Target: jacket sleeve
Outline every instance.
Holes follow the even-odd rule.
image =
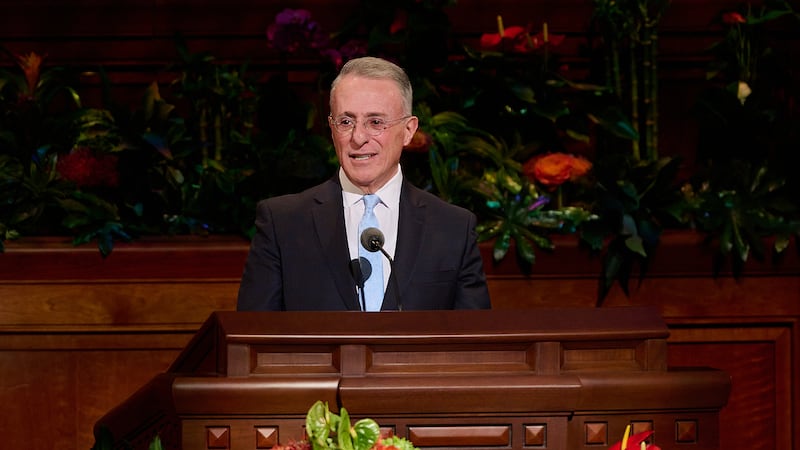
[[[237,311],[253,311],[284,310],[283,293],[282,268],[279,243],[277,241],[269,200],[264,200],[258,203],[255,223],[256,227],[256,233],[252,241],[244,268],[237,299]]]
[[[469,213],[468,230],[466,236],[463,257],[458,278],[458,283],[454,305],[454,309],[491,309],[491,304],[482,259],[477,241],[477,233],[476,229],[477,219],[474,213]]]

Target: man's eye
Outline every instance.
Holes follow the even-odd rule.
[[[379,118],[370,118],[368,121],[369,126],[373,127],[374,128],[379,128],[383,126],[384,126],[385,122],[383,119]]]
[[[339,118],[337,122],[339,126],[344,127],[349,127],[353,126],[353,122],[352,119],[348,118]]]

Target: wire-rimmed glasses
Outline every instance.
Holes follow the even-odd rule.
[[[362,123],[364,129],[370,136],[377,136],[381,134],[387,129],[413,116],[409,115],[404,117],[388,120],[379,116],[367,117]],[[330,123],[338,133],[345,134],[353,131],[358,123],[355,118],[348,116],[339,116],[335,118],[329,114],[328,118]]]

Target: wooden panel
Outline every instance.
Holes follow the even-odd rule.
[[[141,387],[155,374],[165,371],[191,336],[149,336],[140,342],[137,336],[77,336],[61,335],[54,339],[48,336],[10,336],[0,333],[0,402],[7,410],[0,416],[3,448],[51,449],[58,448],[89,449],[94,442],[93,427],[98,419]],[[112,342],[122,342],[121,348],[115,348]]]
[[[184,440],[211,448],[229,448],[236,435],[256,438],[239,448],[250,449],[257,438],[255,427],[243,428],[241,418],[256,419],[268,434],[281,433],[278,421],[293,418],[300,423],[309,405],[319,398],[349,412],[352,417],[371,417],[402,435],[418,438],[418,446],[446,449],[494,447],[521,450],[536,440],[532,429],[571,418],[571,426],[554,430],[539,448],[590,448],[611,443],[607,433],[599,443],[594,432],[589,440],[583,424],[617,430],[623,422],[635,420],[658,430],[664,450],[713,448],[718,439],[718,411],[729,395],[728,375],[714,369],[667,370],[666,361],[629,368],[612,362],[633,359],[643,345],[655,350],[651,358],[665,360],[666,327],[653,308],[555,308],[523,311],[408,311],[398,314],[363,315],[346,312],[282,312],[214,313],[180,358],[194,361],[196,353],[212,360],[228,359],[214,371],[179,363],[152,383],[99,422],[110,427],[118,440],[139,440],[139,435],[152,435],[154,424],[202,421],[203,427],[183,428]],[[544,359],[534,348],[556,345],[568,350],[638,349],[634,352],[598,351],[592,359],[607,361],[600,367],[580,369],[565,367],[551,374],[548,368],[555,364],[506,366],[489,364],[483,371],[466,370],[457,356],[451,365],[441,364],[444,353],[474,348],[487,362],[509,360],[509,352]],[[254,355],[271,349],[300,357],[280,359],[281,373],[231,373],[226,366],[247,367]],[[322,374],[307,362],[307,356],[324,349],[339,355],[340,365],[329,364],[330,372]],[[409,372],[348,371],[348,367],[370,367],[376,353],[382,353],[383,366],[412,366]],[[686,430],[678,439],[669,430],[685,422]],[[163,398],[158,406],[148,406],[142,399]],[[560,360],[561,351],[543,353]],[[216,336],[216,342],[203,337]]]
[[[743,435],[754,436],[747,448],[768,450],[780,448],[793,448],[792,429],[797,429],[797,418],[793,421],[791,392],[796,375],[792,375],[792,348],[798,347],[797,320],[786,323],[765,324],[755,323],[750,326],[738,326],[713,324],[684,325],[671,329],[669,360],[671,366],[687,366],[712,365],[726,371],[732,378],[732,389],[728,404],[720,413],[720,420],[728,430],[743,430],[738,433],[721,433],[721,448],[737,448]]]
[[[116,373],[129,372],[145,379],[157,374],[212,310],[234,310],[238,279],[247,249],[247,242],[221,239],[199,243],[189,241],[143,242],[120,246],[107,260],[102,260],[91,245],[75,250],[70,245],[46,240],[11,242],[0,260],[0,347],[3,351],[2,379],[19,381],[20,373],[37,382],[36,390],[18,394],[21,384],[3,384],[3,403],[26,412],[24,405],[36,405],[30,394],[53,399],[65,390],[87,392],[81,408],[97,411],[104,409],[135,389],[134,382],[123,381],[120,391],[99,391],[92,395],[73,374],[72,365],[52,366],[30,359],[40,351],[65,352],[68,361],[85,352],[96,352],[96,359],[107,358],[120,365],[98,375],[102,380],[116,380]],[[750,261],[744,278],[736,280],[726,274],[714,279],[708,266],[710,257],[691,235],[667,235],[648,276],[640,286],[633,286],[630,298],[615,288],[604,307],[651,304],[657,306],[673,333],[667,351],[674,365],[700,365],[722,368],[734,374],[736,382],[730,404],[723,410],[722,421],[729,443],[751,439],[750,428],[743,426],[755,401],[775,406],[757,409],[765,418],[756,429],[761,430],[765,423],[775,423],[776,446],[793,440],[791,428],[800,429],[799,390],[784,380],[791,373],[787,366],[800,360],[800,347],[795,336],[787,341],[784,335],[799,336],[796,324],[800,316],[800,265],[797,254],[788,254],[781,265]],[[568,240],[558,242],[555,254],[540,253],[532,277],[519,276],[508,260],[496,266],[487,262],[491,296],[496,309],[523,309],[555,306],[591,308],[595,302],[598,262]],[[726,362],[727,348],[744,357],[757,357],[738,336],[753,336],[756,328],[777,329],[778,337],[761,337],[756,345],[775,354],[774,372]],[[79,448],[89,448],[90,432],[69,419],[80,416],[76,404],[66,402],[63,414],[53,415],[48,440],[72,440],[80,434]],[[0,419],[0,432],[12,442],[22,442],[37,433],[29,421],[24,423],[13,416]],[[150,365],[137,358],[126,359],[119,355],[147,354],[150,348],[155,359]],[[31,449],[52,449],[51,444],[35,441]],[[21,373],[12,363],[18,356],[24,363]],[[536,364],[551,360],[558,350],[548,349],[548,356]],[[543,365],[539,369],[556,372],[561,366]],[[250,366],[235,369],[248,374]],[[44,380],[53,379],[52,391]],[[346,368],[363,373],[365,368]],[[580,355],[579,360],[597,356]]]

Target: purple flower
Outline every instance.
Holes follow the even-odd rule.
[[[327,40],[319,31],[318,23],[311,20],[311,15],[309,11],[301,9],[293,9],[287,8],[276,15],[274,23],[270,24],[267,30],[267,37],[274,48],[286,52],[294,52],[303,47],[319,48],[325,44]]]
[[[311,18],[311,14],[308,10],[300,9],[293,9],[287,8],[276,15],[275,24],[280,25],[288,25],[297,24],[304,25],[310,22]]]
[[[537,209],[543,206],[548,203],[549,203],[550,199],[548,196],[542,195],[534,202],[528,207],[528,211],[532,211]]]

